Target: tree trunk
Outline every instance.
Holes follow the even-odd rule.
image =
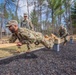
[[[18,16],[17,12],[19,3],[19,0],[17,2],[17,3],[15,15],[16,15],[16,19],[18,20]]]
[[[3,16],[2,14],[1,18],[0,30],[0,39],[2,39],[2,29],[3,21],[3,17],[2,16]]]
[[[54,10],[52,8],[52,28],[53,28],[52,32],[54,33],[55,26],[54,23]]]

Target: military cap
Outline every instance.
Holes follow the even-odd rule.
[[[27,13],[24,13],[24,16],[28,16]]]
[[[8,20],[6,27],[9,27],[11,25],[18,25],[18,22],[15,20],[10,20],[9,22]]]

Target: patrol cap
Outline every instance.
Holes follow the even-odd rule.
[[[60,25],[60,28],[64,28],[64,26],[62,25]]]
[[[27,13],[24,13],[24,16],[28,16]]]
[[[8,20],[6,27],[8,27],[12,25],[18,25],[18,22],[15,20],[10,20],[9,22]]]

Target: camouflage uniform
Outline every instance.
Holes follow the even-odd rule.
[[[27,18],[26,20],[24,19],[21,23],[21,27],[25,27],[31,30],[35,30],[34,29],[32,22]],[[25,14],[24,12],[24,16],[27,16],[26,12]]]
[[[49,48],[53,46],[52,43],[53,43],[52,40],[46,40],[44,36],[42,36],[44,35],[38,32],[36,32],[32,30],[30,30],[26,28],[18,28],[17,32],[15,33],[16,32],[12,33],[11,39],[10,37],[9,42],[12,43],[16,41],[17,38],[22,44],[27,44],[28,50],[30,49],[30,43],[36,43],[37,42],[42,44],[46,47]],[[16,20],[12,20],[7,23],[9,24],[5,26],[10,27],[12,25],[18,25],[18,22]]]
[[[44,38],[44,37],[41,33],[29,30],[30,29],[24,28],[19,28],[18,31],[17,35],[16,33],[13,33],[10,39],[9,40],[10,43],[12,43],[16,41],[16,39],[20,39],[18,40],[23,44],[27,44],[28,49],[30,49],[30,45],[29,47],[30,43],[34,43],[37,42],[42,43],[45,47],[50,48],[51,46],[50,42]]]
[[[59,29],[59,34],[62,39],[64,39],[63,46],[67,41],[67,39],[68,33],[66,28],[63,27]]]

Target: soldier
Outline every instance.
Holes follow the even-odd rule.
[[[27,44],[28,51],[30,51],[30,43],[37,43],[35,42],[42,43],[45,47],[50,48],[51,47],[50,42],[46,40],[42,34],[38,32],[32,31],[26,28],[18,28],[18,22],[15,20],[10,20],[6,26],[7,28],[8,26],[8,28],[12,33],[12,35],[10,39],[9,40],[10,43],[12,43],[16,41],[16,39],[17,39],[21,42],[16,44],[18,44],[17,47],[18,45]]]
[[[21,23],[21,27],[25,27],[31,30],[34,30],[34,27],[32,23],[28,18],[27,13],[24,13],[24,19]]]
[[[60,26],[59,33],[60,38],[63,39],[64,39],[63,45],[66,45],[68,33],[66,28],[62,26]]]

